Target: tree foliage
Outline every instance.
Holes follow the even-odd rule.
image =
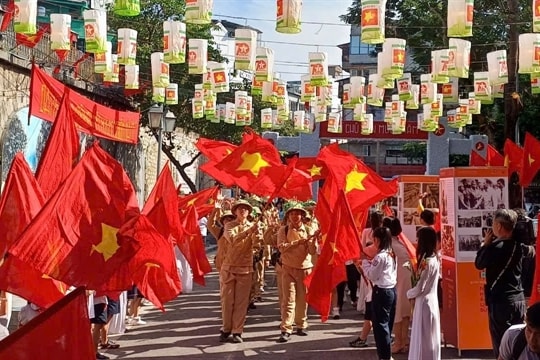
[[[404,144],[402,150],[404,155],[410,163],[421,162],[423,165],[426,161],[427,157],[427,143],[421,142],[412,141]]]

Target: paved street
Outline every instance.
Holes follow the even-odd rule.
[[[122,345],[120,349],[107,351],[107,355],[115,359],[136,359],[169,360],[181,358],[196,359],[240,359],[256,357],[258,359],[306,359],[321,358],[326,359],[336,356],[340,359],[377,359],[374,347],[363,349],[350,348],[348,342],[356,337],[360,329],[362,316],[346,303],[341,320],[330,320],[326,323],[321,323],[316,313],[310,316],[310,331],[308,337],[292,336],[290,342],[282,345],[276,342],[279,335],[279,317],[276,303],[277,297],[273,282],[274,274],[272,270],[265,276],[268,284],[263,303],[257,304],[257,309],[250,311],[245,330],[243,344],[219,343],[220,314],[217,273],[210,274],[207,278],[207,287],[196,286],[193,292],[179,296],[178,300],[168,303],[164,314],[148,305],[143,307],[143,318],[148,324],[134,328],[128,333],[115,340]],[[461,359],[488,359],[493,358],[490,352],[464,352]],[[443,350],[443,359],[458,359],[456,349],[447,348]],[[407,355],[397,355],[395,359],[407,359]],[[372,335],[368,341],[374,344]]]

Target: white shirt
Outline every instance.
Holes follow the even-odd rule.
[[[504,333],[499,350],[500,351],[499,358],[503,360],[512,360],[513,346],[516,339],[519,333],[525,326],[525,324],[521,324],[519,325],[513,325]],[[540,355],[533,353],[527,345],[525,348],[520,355],[517,360],[540,360]]]
[[[204,217],[200,219],[198,223],[200,230],[201,235],[204,237],[208,236],[207,235],[207,221],[208,221],[206,217]]]
[[[375,255],[372,261],[364,259],[362,264],[365,274],[369,280],[371,280],[374,286],[381,288],[392,288],[396,286],[397,282],[397,263],[395,258],[388,252],[384,250]]]

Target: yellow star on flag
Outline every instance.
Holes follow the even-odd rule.
[[[197,197],[194,197],[194,198],[188,201],[187,204],[188,206],[192,206],[195,205],[196,201],[197,201]]]
[[[353,190],[356,189],[362,191],[366,190],[362,182],[367,177],[367,173],[358,172],[356,164],[354,168],[346,175],[346,179],[345,192],[348,193]]]
[[[507,167],[508,167],[510,163],[509,156],[507,155],[505,155],[504,160],[504,166]]]
[[[321,173],[322,167],[319,167],[314,164],[310,169],[308,169],[309,172],[312,178],[317,175],[319,175],[320,177]]]
[[[160,268],[160,265],[153,263],[149,262],[144,264],[146,265],[145,266],[149,268],[153,267],[158,268]]]
[[[332,256],[328,264],[331,265],[335,264],[334,263],[334,258],[335,254],[339,252],[335,241],[329,242],[332,249]]]
[[[528,158],[529,166],[532,166],[533,162],[537,161],[530,155],[532,154],[528,154]]]
[[[262,168],[266,167],[270,167],[270,165],[262,156],[259,152],[254,153],[250,153],[244,152],[241,156],[242,160],[242,164],[235,170],[246,170],[251,172],[254,176],[258,176]]]
[[[91,255],[95,251],[96,251],[103,255],[105,261],[108,261],[117,251],[120,247],[118,244],[116,235],[119,229],[102,223],[101,225],[102,229],[102,241],[96,245],[92,245]]]

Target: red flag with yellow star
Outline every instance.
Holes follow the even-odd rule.
[[[295,157],[289,161],[286,167],[281,171],[276,171],[270,175],[276,184],[276,189],[267,201],[269,203],[275,198],[294,199],[302,201],[312,200],[313,196],[311,183],[312,181],[311,175],[295,167],[299,158]]]
[[[201,136],[197,141],[195,145],[200,152],[207,157],[210,161],[218,162],[222,160],[227,156],[233,152],[237,147],[237,146],[224,141],[220,141],[203,138]]]
[[[359,209],[364,210],[379,201],[396,194],[397,190],[397,179],[390,181],[386,181],[359,159],[352,154],[341,149],[337,143],[335,143],[323,148],[318,155],[317,159],[327,167],[329,172],[329,176],[325,181],[322,191],[326,194],[330,207],[333,208],[337,200],[339,191],[343,190],[354,213]]]
[[[139,214],[138,201],[132,184],[120,163],[115,160],[95,143],[85,154],[64,182],[48,201],[9,250],[10,254],[31,265],[40,272],[74,286],[86,286],[91,289],[98,289],[110,279],[121,265],[125,264],[135,254],[139,247],[134,241],[126,241],[117,237],[117,232],[128,219]],[[132,284],[119,284],[119,288],[106,290],[124,290]]]
[[[0,240],[0,289],[4,290],[22,297],[43,308],[47,308],[64,296],[67,286],[60,282],[47,277],[24,262],[13,256],[6,256],[7,251],[31,221],[34,216],[40,211],[45,201],[44,197],[22,153],[17,153],[11,165],[0,200],[0,232],[2,236]]]
[[[498,152],[496,148],[491,145],[488,145],[487,154],[487,166],[504,166],[504,157]]]
[[[79,157],[80,147],[80,143],[79,136],[76,130],[71,108],[65,95],[63,97],[45,147],[40,159],[36,172],[36,179],[40,186],[46,199],[49,198],[71,172]]]
[[[521,186],[526,187],[530,185],[537,173],[540,168],[540,141],[528,132],[526,132],[525,136],[525,140],[523,150],[523,156],[522,173],[519,180]]]
[[[178,247],[186,259],[192,270],[193,276],[193,281],[198,284],[205,286],[205,281],[204,276],[212,270],[210,264],[206,255],[205,248],[198,222],[199,217],[195,206],[189,206],[187,211],[182,218],[182,223],[184,231],[182,240],[177,242]]]
[[[311,176],[312,181],[317,181],[323,179],[328,175],[328,171],[326,167],[322,164],[318,162],[316,157],[301,157],[297,159],[296,168],[303,171],[307,173]]]
[[[331,298],[332,290],[341,282],[347,280],[345,262],[349,260],[358,259],[360,256],[361,241],[344,191],[340,191],[332,213],[332,220],[328,234],[312,274],[306,278],[305,282],[308,289],[306,299],[309,305],[313,307],[321,316],[321,319],[324,323],[328,318],[331,305]],[[365,222],[365,215],[363,219]]]
[[[509,139],[506,139],[504,146],[504,166],[508,166],[508,173],[509,175],[515,172],[521,175],[523,160],[523,149],[519,146]]]
[[[255,134],[251,134],[252,139],[244,143],[238,147],[228,156],[217,164],[216,168],[228,174],[234,179],[234,183],[245,191],[261,196],[266,196],[272,194],[275,190],[277,185],[268,174],[276,171],[276,169],[282,170],[286,167],[281,163],[281,159],[279,153],[274,145],[269,141]]]
[[[43,26],[38,30],[36,34],[32,35],[28,35],[20,33],[16,33],[16,41],[17,45],[23,45],[29,48],[34,48],[41,40],[47,31],[49,31],[49,26]]]
[[[199,170],[204,172],[213,178],[218,182],[226,187],[230,187],[234,186],[234,177],[223,171],[216,169],[217,162],[210,161],[199,166]]]
[[[209,214],[213,210],[215,206],[215,202],[217,195],[220,190],[218,186],[202,190],[194,194],[183,196],[178,197],[178,208],[181,214],[186,214],[190,206],[194,206],[196,209],[198,217],[201,218]]]

